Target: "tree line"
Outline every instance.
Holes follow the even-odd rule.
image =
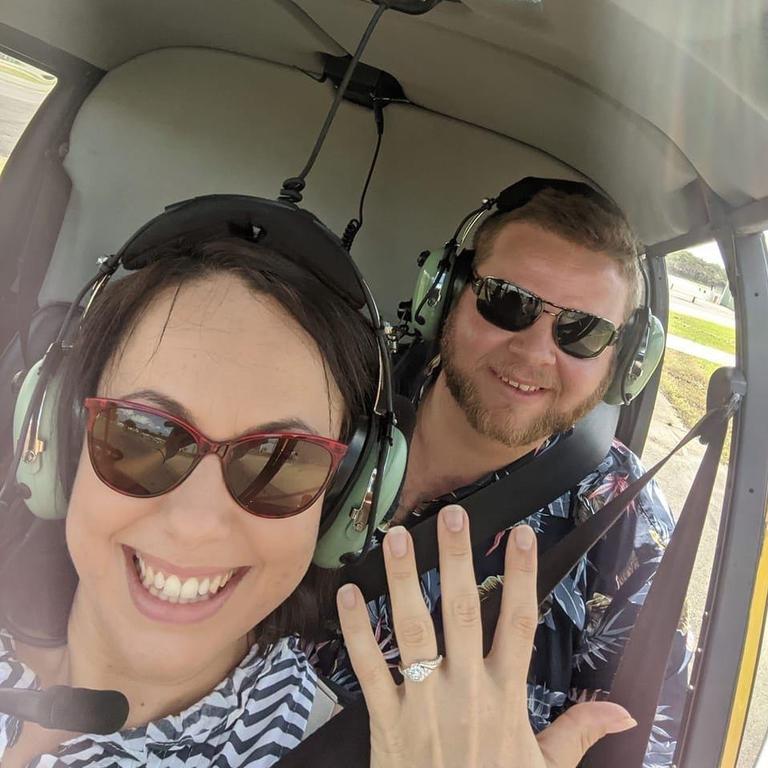
[[[727,278],[724,268],[720,265],[708,262],[687,251],[680,251],[667,255],[666,260],[667,269],[670,274],[682,277],[707,286],[722,290],[727,284]]]

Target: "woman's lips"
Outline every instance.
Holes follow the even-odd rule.
[[[217,613],[232,594],[239,583],[250,569],[246,568],[238,569],[225,585],[214,594],[195,602],[182,603],[169,601],[153,594],[141,583],[135,560],[134,551],[127,547],[123,547],[129,593],[135,606],[140,613],[151,620],[156,621],[179,624],[192,623],[205,620]]]

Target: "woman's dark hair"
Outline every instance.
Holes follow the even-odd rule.
[[[161,258],[129,276],[112,282],[89,308],[61,370],[57,431],[59,474],[67,500],[70,496],[84,437],[85,420],[81,404],[86,397],[96,395],[100,379],[132,333],[147,307],[163,293],[180,291],[183,286],[222,273],[238,278],[255,293],[271,297],[313,338],[323,358],[327,381],[333,380],[343,399],[344,413],[341,440],[346,439],[353,424],[371,412],[375,391],[378,359],[373,331],[366,318],[309,272],[276,253],[246,241],[232,238],[175,247]],[[255,629],[256,640],[264,646],[288,634],[297,633],[309,640],[319,639],[323,623],[329,619],[336,582],[333,572],[312,565],[294,593]],[[71,590],[68,599],[56,601],[55,610],[70,612]],[[59,612],[51,624],[66,627],[66,618]],[[75,572],[67,552],[66,560]]]

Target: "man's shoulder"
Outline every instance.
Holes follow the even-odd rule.
[[[583,478],[578,485],[578,491],[592,491],[605,483],[606,478],[612,477],[616,478],[620,477],[629,482],[633,482],[645,474],[646,470],[642,462],[638,456],[618,439],[614,438],[606,455],[597,467]]]
[[[592,513],[606,504],[627,488],[630,484],[644,475],[646,470],[640,458],[618,439],[614,439],[603,461],[579,483],[575,491],[580,504],[582,515]],[[674,526],[674,519],[661,489],[655,479],[650,479],[636,496],[630,507],[636,514],[627,519],[634,519],[641,527],[650,526],[664,540],[668,539]]]

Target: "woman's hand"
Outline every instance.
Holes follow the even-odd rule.
[[[446,653],[444,662],[423,681],[395,684],[374,638],[362,596],[357,588],[347,584],[339,590],[338,605],[345,642],[369,709],[371,737],[371,768],[574,768],[589,747],[606,734],[632,728],[636,724],[622,707],[608,702],[580,704],[568,709],[556,722],[536,737],[528,720],[526,683],[538,613],[536,601],[536,538],[530,527],[518,526],[508,538],[501,611],[491,652],[483,659],[480,603],[474,575],[467,515],[461,507],[452,504],[441,511],[438,527],[442,605]],[[434,659],[438,655],[434,627],[419,588],[411,537],[403,527],[390,529],[383,544],[395,629],[403,665]]]

